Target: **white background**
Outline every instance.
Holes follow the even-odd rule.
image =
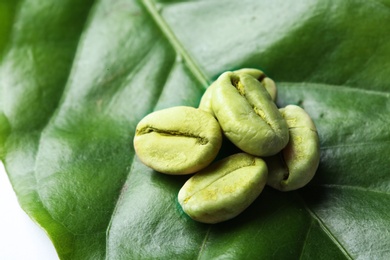
[[[4,168],[3,164],[0,161],[0,260],[58,260],[58,257],[54,248],[50,240],[42,229],[30,219],[26,213],[21,208],[18,203],[17,199]]]

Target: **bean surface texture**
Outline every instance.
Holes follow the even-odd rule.
[[[169,108],[154,112],[146,116],[138,123],[134,139],[134,145],[137,155],[144,164],[162,173],[179,175],[193,173],[205,167],[213,161],[217,154],[221,146],[222,140],[222,135],[220,127],[218,123],[214,117],[208,113],[192,107],[179,106]]]
[[[275,101],[276,100],[277,90],[275,82],[271,79],[266,76],[261,70],[250,68],[243,68],[245,69],[240,69],[232,72],[238,75],[246,74],[251,76],[258,80],[260,82],[261,86],[265,88],[270,95],[273,101]],[[214,114],[211,103],[212,98],[214,89],[216,84],[215,80],[207,89],[203,95],[202,97],[199,105],[199,109],[201,109],[214,115]]]
[[[232,72],[226,72],[219,77],[215,84],[212,101],[212,108],[215,115],[221,126],[222,130],[228,139],[243,151],[258,156],[269,156],[277,153],[286,146],[289,136],[287,125],[285,120],[276,106],[270,95],[257,79],[247,74],[236,74]]]
[[[228,157],[209,166],[196,174],[186,182],[179,192],[178,196],[178,200],[184,212],[195,220],[206,223],[216,223],[228,220],[236,216],[246,209],[259,195],[265,186],[267,178],[267,166],[263,160],[254,156],[244,153],[240,153]]]
[[[288,191],[300,188],[306,185],[314,176],[319,164],[320,156],[320,148],[318,136],[316,128],[312,120],[305,110],[296,105],[290,105],[280,109],[289,127],[290,140],[287,145],[278,155],[265,159],[269,168],[269,175],[267,184],[281,191]]]

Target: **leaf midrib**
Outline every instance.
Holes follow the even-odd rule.
[[[199,65],[195,61],[177,38],[164,19],[160,14],[159,10],[156,5],[156,3],[152,0],[142,0],[141,2],[157,25],[160,29],[162,33],[172,46],[178,55],[178,59],[183,59],[186,64],[188,68],[195,77],[202,85],[205,89],[210,83],[209,79],[201,69]]]

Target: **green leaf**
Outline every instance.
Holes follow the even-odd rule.
[[[389,171],[390,117],[390,36],[387,25],[390,21],[390,0],[353,1],[263,0],[220,1],[124,0],[79,1],[75,0],[4,0],[0,5],[0,154],[23,209],[49,234],[61,259],[351,259],[388,259],[390,240],[390,175]],[[209,225],[194,222],[182,212],[177,202],[177,192],[188,177],[162,175],[144,166],[134,154],[132,143],[135,127],[139,120],[151,111],[178,105],[197,106],[206,87],[222,72],[244,67],[253,67],[263,69],[278,85],[278,105],[297,104],[306,109],[317,125],[321,143],[321,162],[315,178],[308,186],[298,191],[283,193],[267,187],[257,200],[240,216],[224,223]],[[234,149],[226,144],[221,154],[231,153]]]

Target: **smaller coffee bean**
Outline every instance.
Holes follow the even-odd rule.
[[[290,137],[287,146],[277,155],[265,159],[268,165],[269,173],[267,184],[281,191],[288,191],[300,188],[306,185],[313,177],[318,167],[320,158],[320,149],[318,136],[316,128],[312,120],[305,110],[296,105],[289,105],[280,109],[280,110],[288,125]]]
[[[214,117],[208,113],[192,107],[180,106],[169,108],[154,112],[146,116],[138,123],[134,139],[134,147],[137,155],[143,163],[157,171],[168,174],[180,175],[193,173],[202,169],[211,163],[215,158],[222,144],[222,135],[220,127],[218,123]]]
[[[228,157],[209,166],[196,174],[186,182],[179,192],[178,196],[178,200],[184,212],[194,220],[205,223],[216,223],[228,220],[236,216],[246,209],[259,195],[265,186],[267,178],[267,167],[264,161],[261,159],[245,153],[240,153]]]

